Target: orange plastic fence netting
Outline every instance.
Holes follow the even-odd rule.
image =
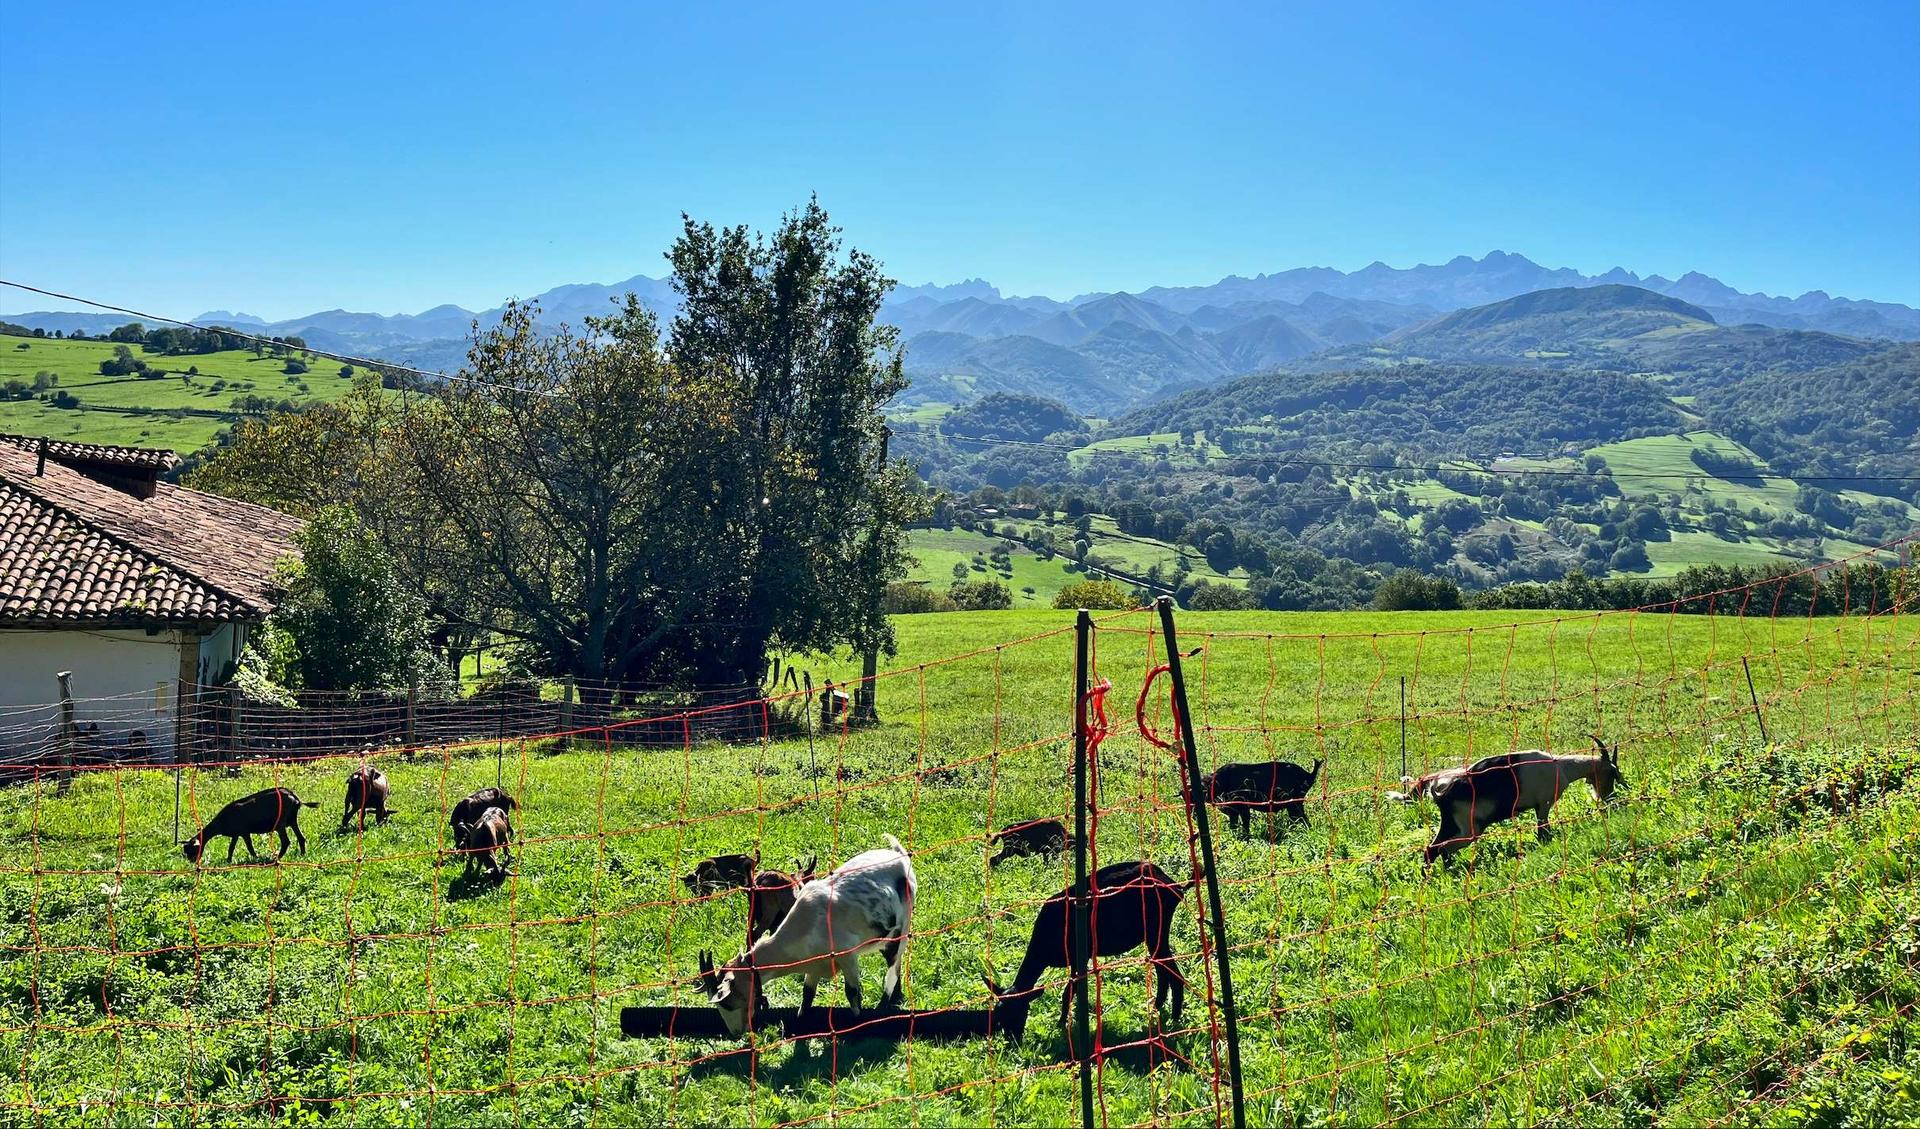
[[[168,703],[172,730],[128,747],[68,735],[42,711],[14,718],[37,745],[0,771],[1,1104],[8,1122],[663,1123],[1078,1123],[1083,1051],[1099,1125],[1230,1122],[1222,961],[1232,973],[1247,1119],[1258,1124],[1768,1120],[1835,1087],[1900,1119],[1885,1048],[1906,1038],[1920,989],[1914,771],[1920,764],[1920,629],[1911,570],[1825,567],[1655,608],[1589,613],[1460,613],[1443,618],[1181,615],[1186,715],[1174,710],[1160,621],[1140,611],[1103,616],[1089,630],[1088,697],[1077,701],[1073,625],[886,673],[877,678],[878,723],[859,723],[827,683],[676,697],[661,687],[545,686],[475,702],[401,694],[269,708],[190,688]],[[1075,717],[1087,724],[1091,1047],[1061,1026],[1072,948]],[[79,722],[116,734],[155,695],[76,701]],[[1197,821],[1210,823],[1226,950],[1214,946]],[[893,969],[909,1020],[879,1006]],[[811,1025],[792,1018],[804,995],[831,1013]],[[1184,771],[1183,729],[1197,744],[1201,776]],[[732,1006],[754,1030],[731,1036],[721,1013]],[[274,788],[250,813],[227,805]]]

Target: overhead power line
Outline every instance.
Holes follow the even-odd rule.
[[[210,332],[261,344],[285,346],[285,342],[224,326],[209,326],[148,313],[91,299],[0,278],[2,285],[141,319],[204,332]],[[308,346],[301,346],[302,352],[346,363],[433,379],[552,397],[554,392],[510,386],[453,373],[420,369],[388,361],[337,353]]]
[[[1920,482],[1920,476],[1857,475],[1853,476],[1789,476],[1761,472],[1723,476],[1702,472],[1625,472],[1531,468],[1503,468],[1472,466],[1446,466],[1444,459],[1437,461],[1441,472],[1472,473],[1495,475],[1571,478],[1686,480],[1767,481],[1807,483]],[[1389,472],[1426,475],[1426,466],[1418,465],[1329,461],[1305,459],[1282,454],[1237,456],[1196,451],[1185,453],[1196,460],[1247,465],[1281,465],[1338,470]],[[1068,444],[962,435],[935,431],[948,440],[1074,453],[1079,452],[1089,457],[1139,459],[1151,453],[1075,446]]]

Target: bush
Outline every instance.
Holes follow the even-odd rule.
[[[1630,541],[1623,544],[1612,555],[1609,561],[1609,569],[1618,572],[1648,572],[1652,566],[1643,542]]]
[[[953,598],[922,583],[897,581],[888,583],[883,598],[883,609],[886,614],[914,614],[956,610],[958,606]]]
[[[975,582],[957,582],[950,588],[949,597],[960,610],[972,611],[981,610],[1005,610],[1012,606],[1012,592],[1008,586],[998,581],[986,580]]]
[[[295,358],[288,358],[283,367],[283,372],[293,375],[300,375],[309,372],[309,366],[302,360]]]
[[[1410,569],[1402,569],[1393,574],[1376,589],[1373,602],[1376,609],[1387,611],[1453,610],[1461,607],[1461,591],[1452,580],[1444,577],[1429,577]]]
[[[1228,585],[1218,585],[1203,582],[1196,587],[1189,601],[1189,607],[1196,611],[1225,611],[1248,610],[1258,607],[1256,601],[1246,590]]]
[[[1053,600],[1053,608],[1069,610],[1080,608],[1091,610],[1127,610],[1140,606],[1130,592],[1114,582],[1101,580],[1083,582],[1066,586]]]
[[[301,559],[287,563],[282,575],[287,595],[273,614],[273,622],[290,636],[297,655],[291,662],[286,684],[310,689],[347,690],[411,686],[441,689],[453,678],[430,645],[425,598],[402,581],[394,561],[348,510],[336,508],[322,511],[297,538]]]

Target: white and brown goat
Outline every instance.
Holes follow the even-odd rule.
[[[881,1006],[899,1003],[903,963],[917,883],[910,856],[893,836],[886,835],[888,846],[858,854],[825,878],[801,886],[793,906],[772,933],[755,942],[748,951],[716,970],[711,953],[700,953],[700,982],[731,1034],[740,1035],[750,1026],[749,1005],[765,1006],[762,988],[766,980],[796,975],[804,978],[801,1011],[810,1010],[819,982],[837,970],[842,978],[850,1008],[857,1013],[863,1004],[857,959],[861,952],[878,944],[887,962]]]
[[[1429,865],[1438,857],[1450,865],[1451,856],[1480,837],[1490,826],[1531,810],[1535,815],[1539,842],[1551,838],[1550,813],[1554,805],[1575,780],[1588,780],[1600,802],[1606,802],[1625,781],[1619,769],[1617,745],[1612,751],[1595,735],[1598,755],[1561,755],[1538,750],[1521,751],[1484,758],[1465,768],[1443,770],[1418,780],[1413,793],[1429,795],[1439,809],[1440,823],[1434,840],[1425,850],[1425,865]]]

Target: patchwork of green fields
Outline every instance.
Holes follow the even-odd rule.
[[[48,372],[59,379],[53,391],[66,391],[79,399],[77,408],[59,408],[40,399],[0,400],[0,431],[44,435],[76,441],[163,447],[186,453],[208,444],[220,429],[241,418],[231,405],[238,396],[255,395],[269,401],[291,400],[297,403],[335,399],[349,391],[352,382],[339,376],[340,363],[314,359],[305,375],[284,373],[285,360],[241,350],[174,356],[148,353],[131,346],[134,356],[168,372],[163,378],[102,375],[98,365],[114,355],[113,343],[0,336],[0,387],[17,380],[31,387],[37,373]]]
[[[1198,464],[1226,453],[1223,448],[1208,440],[1204,432],[1195,435],[1193,445],[1185,450],[1179,447],[1180,433],[1168,431],[1144,435],[1117,437],[1092,442],[1069,453],[1069,462],[1077,468],[1085,464],[1090,459],[1099,457],[1096,452],[1119,452],[1136,455],[1148,455],[1164,445],[1170,460],[1177,464]]]
[[[996,548],[1006,544],[1006,539],[960,529],[917,529],[909,531],[909,549],[917,562],[908,579],[927,583],[934,590],[943,591],[955,580],[954,565],[966,568],[968,581],[997,580],[1012,588],[1014,607],[1050,607],[1054,596],[1065,586],[1087,579],[1085,575],[1067,571],[1064,556],[1045,561],[1018,545],[1009,553],[1012,573],[1003,573],[991,567],[990,554]]]
[[[1503,1124],[1912,1123],[1920,832],[1914,753],[1920,619],[1790,622],[1623,614],[1533,620],[1492,614],[1183,614],[1202,760],[1327,758],[1302,826],[1219,836],[1251,1124]],[[982,1007],[981,968],[1009,978],[1040,899],[1064,885],[1067,862],[1026,859],[989,869],[984,834],[995,826],[1068,812],[1069,614],[1020,612],[902,616],[899,673],[882,681],[879,729],[730,746],[574,749],[508,743],[499,780],[520,797],[515,875],[496,888],[441,860],[449,802],[496,779],[495,745],[382,758],[399,815],[387,826],[335,832],[343,761],[184,774],[187,824],[237,796],[278,782],[323,805],[305,818],[309,850],[280,864],[189,867],[172,842],[173,777],[149,771],[86,775],[65,795],[46,785],[0,789],[0,865],[0,1105],[19,1123],[773,1124],[820,1118],[863,1124],[1061,1124],[1077,1120],[1077,1089],[1055,1021],[1056,976],[1022,1041],[804,1044],[620,1037],[620,1006],[699,1000],[694,954],[738,949],[745,905],[737,893],[693,899],[674,877],[703,855],[756,848],[770,864],[815,851],[830,866],[894,833],[912,849],[919,879],[906,997],[916,1007]],[[1407,763],[1414,772],[1527,745],[1579,751],[1595,731],[1620,744],[1627,789],[1606,809],[1578,784],[1556,810],[1553,841],[1506,824],[1465,854],[1462,869],[1420,871],[1434,811],[1382,799],[1400,773],[1398,685],[1408,678]],[[1192,894],[1172,935],[1189,987],[1186,1014],[1165,1033],[1176,1058],[1149,1052],[1150,996],[1139,954],[1102,961],[1101,1114],[1114,1124],[1213,1122],[1206,984]],[[1148,855],[1175,874],[1190,873],[1177,771],[1114,710],[1121,727],[1102,744],[1097,851],[1104,862]],[[1129,704],[1157,650],[1136,614],[1108,620],[1096,639],[1099,671]],[[1738,655],[1749,655],[1775,748],[1756,739]],[[766,986],[774,1005],[798,1001],[794,981]],[[879,959],[866,959],[867,998],[878,993]]]

